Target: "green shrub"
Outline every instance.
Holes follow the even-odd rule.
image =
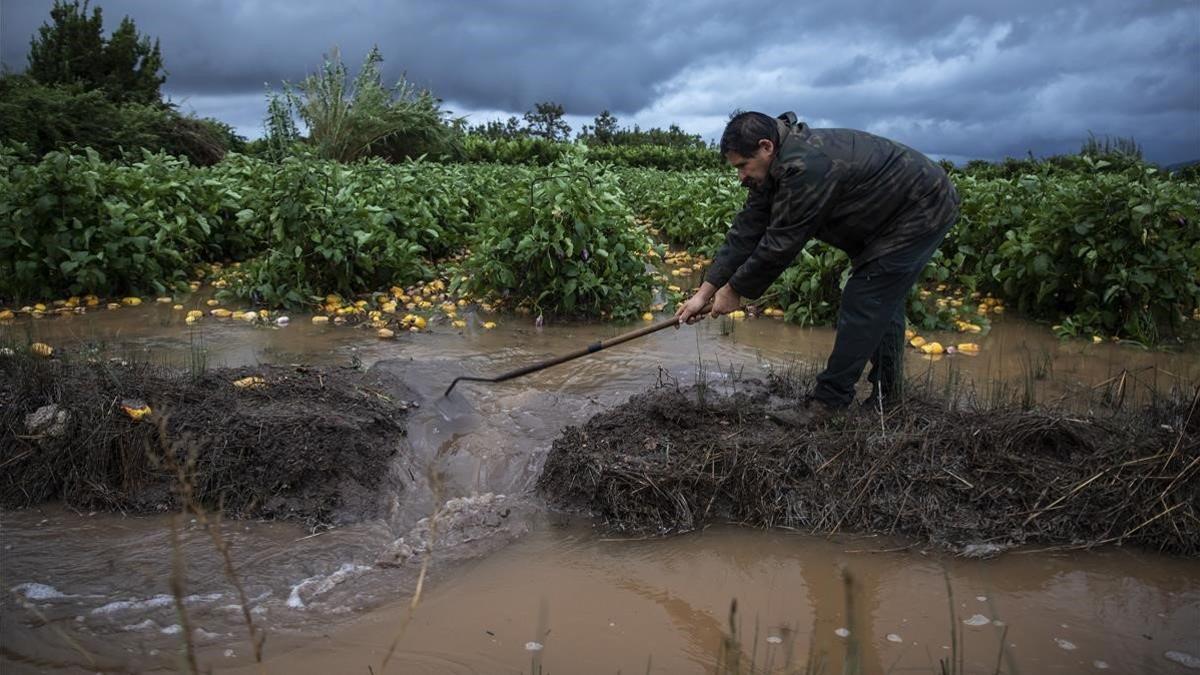
[[[240,224],[251,229],[266,246],[266,252],[243,265],[230,290],[231,294],[275,306],[303,307],[327,293],[337,293],[344,297],[414,281],[427,274],[421,245],[396,233],[392,213],[360,194],[365,179],[362,169],[334,162],[320,162],[309,159],[288,158],[274,167],[275,174],[268,192],[255,200],[258,210],[245,208],[236,215]]]
[[[6,267],[0,295],[26,298],[90,292],[101,294],[159,292],[186,285],[188,271],[201,256],[218,220],[208,206],[214,198],[198,194],[202,186],[187,162],[164,155],[144,154],[142,161],[127,166],[105,163],[93,149],[80,155],[50,152],[39,163],[30,165],[6,163],[0,183],[0,259]]]
[[[518,186],[499,196],[500,207],[484,211],[478,224],[479,230],[466,265],[467,281],[458,284],[476,296],[502,298],[515,305],[525,305],[540,313],[595,316],[609,314],[617,318],[631,318],[651,305],[653,281],[647,270],[647,254],[653,242],[643,228],[636,225],[614,176],[580,156],[569,156],[552,166],[529,187]]]

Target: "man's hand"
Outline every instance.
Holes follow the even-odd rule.
[[[708,310],[714,290],[711,284],[705,282],[695,294],[678,308],[675,316],[679,324],[686,323],[690,325],[704,318],[704,313]]]
[[[726,284],[718,290],[713,299],[713,304],[711,312],[711,316],[715,318],[734,311],[740,308],[741,302],[741,296],[728,284]]]

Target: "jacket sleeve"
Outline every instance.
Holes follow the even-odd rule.
[[[760,239],[767,228],[771,212],[771,195],[766,189],[751,190],[742,209],[736,216],[727,234],[725,242],[719,250],[705,276],[705,280],[719,288],[725,285],[736,271],[755,249]]]
[[[761,296],[792,262],[807,242],[826,224],[835,202],[836,182],[830,175],[830,162],[822,154],[803,162],[788,166],[780,180],[769,222],[752,253],[745,259],[729,280],[729,284],[740,296],[751,299]]]

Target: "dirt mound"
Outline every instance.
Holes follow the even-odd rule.
[[[209,370],[197,376],[146,364],[31,359],[9,356],[0,360],[0,505],[17,508],[55,499],[82,508],[143,512],[178,509],[180,480],[172,466],[183,467],[201,504],[230,516],[297,519],[313,526],[354,521],[379,515],[384,499],[401,488],[391,470],[394,455],[402,450],[407,403],[376,389],[363,373],[346,369],[267,367]],[[149,406],[149,414],[137,421],[141,402]]]
[[[815,533],[860,532],[900,534],[951,548],[965,554],[986,555],[1020,544],[1081,547],[1122,542],[1183,555],[1200,555],[1200,417],[1195,398],[1130,414],[1080,416],[1049,410],[951,410],[930,400],[915,399],[887,413],[859,410],[809,428],[786,428],[768,420],[767,410],[782,404],[796,405],[794,382],[739,383],[740,394],[719,396],[710,391],[661,386],[565,431],[552,447],[537,487],[555,507],[591,513],[617,529],[660,532],[693,530],[715,520],[794,528]]]

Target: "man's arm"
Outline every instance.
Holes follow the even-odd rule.
[[[712,264],[706,272],[704,281],[715,289],[723,287],[756,248],[768,225],[771,212],[771,195],[766,189],[751,190],[742,209],[735,217],[726,237],[726,241],[718,251]]]
[[[829,175],[830,162],[823,156],[817,156],[802,166],[789,167],[779,181],[776,202],[779,206],[772,211],[769,224],[758,240],[756,247],[729,279],[729,284],[742,298],[758,298],[775,281],[797,256],[808,240],[814,236],[827,221],[835,201],[836,183]]]

